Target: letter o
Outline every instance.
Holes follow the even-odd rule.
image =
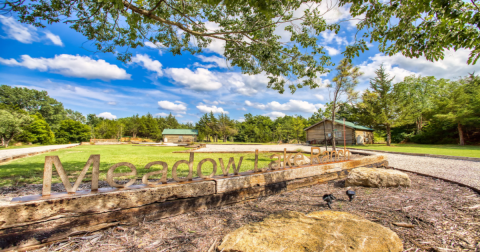
[[[210,158],[207,158],[200,161],[197,166],[197,175],[201,178],[210,178],[214,176],[216,174],[217,170],[217,165],[216,161]],[[205,162],[211,162],[213,165],[213,170],[211,174],[207,175],[203,175],[201,170],[202,166]]]
[[[113,179],[114,177],[129,176],[136,176],[137,172],[136,168],[133,164],[126,162],[121,162],[116,164],[115,164],[110,167],[107,173],[107,181],[109,185],[118,188],[125,188],[135,183],[136,179],[137,178],[132,178],[128,183],[123,185],[115,183]],[[114,174],[115,169],[122,166],[126,166],[130,168],[132,172],[120,173]]]

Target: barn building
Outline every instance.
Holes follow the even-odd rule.
[[[194,129],[164,129],[162,133],[164,143],[165,142],[175,143],[182,142],[197,142],[198,130]]]
[[[331,139],[334,131],[337,145],[343,145],[343,120],[335,120],[335,129],[336,130],[332,131],[332,123],[331,119],[325,119],[309,127],[304,129],[306,132],[306,139],[307,143],[315,144],[324,143],[325,136],[326,134],[327,139]],[[373,129],[363,126],[357,125],[351,122],[345,121],[345,129],[346,143],[347,145],[366,144],[373,144]]]

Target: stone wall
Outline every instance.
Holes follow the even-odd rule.
[[[97,191],[78,191],[72,194],[64,193],[53,193],[48,196],[35,195],[15,198],[8,202],[0,203],[0,248],[11,250],[24,250],[38,248],[62,240],[67,240],[69,236],[78,235],[118,225],[131,225],[139,222],[168,217],[194,211],[202,210],[236,203],[330,181],[346,177],[350,170],[362,166],[372,166],[387,165],[385,156],[380,155],[363,156],[359,159],[331,163],[307,165],[290,168],[273,170],[265,172],[245,172],[235,176],[216,176],[206,179],[196,178],[191,181],[149,185],[134,185],[127,188],[101,188]]]

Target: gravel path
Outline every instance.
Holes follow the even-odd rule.
[[[356,151],[359,152],[384,155],[386,156],[390,166],[397,168],[420,173],[446,179],[464,184],[480,190],[480,162],[461,160],[446,159],[440,158],[427,157],[403,155],[368,151]]]
[[[0,150],[0,160],[6,159],[7,158],[19,156],[29,154],[40,152],[42,152],[66,148],[78,145],[80,144],[64,144],[62,145],[52,145],[37,147],[24,148],[16,149],[4,150]]]

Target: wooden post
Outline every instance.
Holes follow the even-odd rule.
[[[324,125],[324,136],[326,151],[328,151],[328,144],[326,134],[326,128],[325,123],[326,125],[326,121],[325,118],[323,123]]]
[[[287,159],[286,152],[286,148],[284,148],[284,157],[283,164],[283,168],[286,168]]]
[[[255,152],[255,159],[254,168],[254,172],[258,172],[258,149],[256,149]]]

